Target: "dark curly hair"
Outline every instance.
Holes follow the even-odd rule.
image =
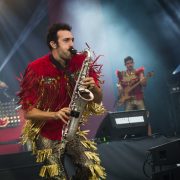
[[[56,44],[58,40],[57,36],[57,32],[60,30],[64,30],[71,31],[72,27],[71,29],[71,26],[65,23],[57,23],[53,24],[48,30],[47,37],[47,44],[51,51],[52,48],[50,44],[51,41],[54,41]]]
[[[126,56],[128,57],[124,58],[124,63],[126,64],[127,61],[131,61],[134,62],[133,58],[130,56]]]

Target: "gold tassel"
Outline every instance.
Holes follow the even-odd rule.
[[[90,169],[92,176],[88,179],[91,180],[99,180],[101,178],[102,179],[106,179],[106,175],[105,170],[102,166],[95,164],[91,165],[89,165],[89,169]]]
[[[37,151],[36,162],[42,162],[52,154],[52,149],[45,149],[43,150],[39,150]]]
[[[81,143],[85,148],[89,149],[89,148],[88,144],[83,141],[81,141]]]
[[[91,172],[92,176],[90,179],[95,180],[96,175],[94,171],[94,169],[92,165],[90,165],[89,168]]]
[[[90,151],[86,151],[84,152],[87,157],[89,160],[93,160],[98,164],[100,164],[100,159],[97,153],[95,153]]]
[[[50,176],[51,177],[59,175],[58,174],[58,165],[56,164],[52,164],[54,165],[43,166],[40,171],[39,175],[42,177],[49,177]]]
[[[26,120],[25,126],[23,127],[21,141],[22,144],[25,144],[28,140],[33,141],[34,141],[34,140],[37,136],[38,135],[40,130],[44,124],[45,122],[46,121],[42,121],[37,123],[38,122],[34,123],[34,122],[30,120]]]
[[[88,140],[84,140],[86,141],[81,141],[81,143],[85,148],[90,149],[97,150],[97,147],[95,145],[97,144],[95,142]]]
[[[90,102],[87,106],[87,110],[89,110],[92,114],[101,115],[105,113],[106,111],[105,107],[101,104],[93,103],[95,102]]]
[[[86,136],[89,132],[89,130],[85,130],[83,131],[79,130],[76,134],[82,137],[86,140],[87,140],[87,137]]]
[[[105,168],[102,167],[102,166],[95,164],[94,166],[93,164],[94,171],[95,169],[96,174],[98,174],[98,176],[99,176],[103,179],[107,178],[106,177]]]
[[[36,146],[34,141],[31,142],[32,146],[32,152],[34,155],[37,151]]]
[[[93,102],[91,102],[87,104],[85,108],[82,116],[80,122],[83,124],[85,124],[87,121],[89,117],[90,116],[95,114],[96,115],[101,115],[105,113],[106,111],[106,110],[102,104],[98,104]]]

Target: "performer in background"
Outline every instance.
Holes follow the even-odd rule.
[[[67,178],[61,157],[63,156],[61,149],[62,132],[63,126],[67,123],[70,118],[71,110],[69,106],[72,97],[72,93],[80,70],[83,62],[86,56],[85,54],[72,55],[71,50],[73,47],[74,38],[69,25],[60,23],[56,24],[53,24],[50,28],[47,35],[47,44],[50,49],[50,53],[34,61],[28,65],[21,83],[21,88],[19,93],[20,103],[25,114],[25,118],[27,119],[22,138],[24,143],[28,141],[32,142],[33,151],[37,156],[37,162],[44,162],[44,165],[41,169],[40,176],[51,179],[51,180],[56,179],[62,180]],[[91,179],[96,180],[105,178],[104,168],[100,165],[100,161],[95,143],[87,139],[86,136],[87,132],[79,129],[74,138],[74,139],[67,143],[66,146],[65,153],[69,154],[76,166],[76,174],[72,179],[83,180]],[[89,102],[84,111],[84,118],[90,114],[101,114],[104,110],[101,104],[102,98],[102,91],[100,85],[100,70],[92,64],[90,67],[89,76],[82,81],[83,85],[89,88],[94,95],[94,99],[93,102]],[[83,123],[86,120],[82,118]]]
[[[134,61],[132,57],[129,56],[125,58],[124,61],[126,67],[126,71],[117,71],[118,83],[119,101],[120,104],[124,104],[125,106],[125,111],[134,110],[143,110],[145,109],[144,98],[143,88],[146,84],[146,79],[144,76],[144,67],[142,67],[138,69],[134,69]],[[129,93],[129,88],[133,86],[135,84],[138,84],[132,89]],[[128,97],[125,97],[126,93],[127,95],[126,91],[128,91]]]
[[[144,95],[143,89],[146,85],[147,83],[147,79],[144,75],[144,67],[141,67],[137,69],[134,68],[134,61],[132,57],[130,56],[129,56],[124,59],[125,67],[126,65],[126,70],[124,71],[117,71],[118,84],[117,84],[119,96],[118,104],[121,105],[119,106],[124,105],[125,107],[125,111],[138,110],[145,110]],[[150,130],[149,128],[148,132],[149,136],[151,134]],[[148,76],[151,76],[151,74],[148,74]]]

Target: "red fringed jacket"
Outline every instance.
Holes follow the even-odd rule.
[[[52,62],[52,55],[48,54],[30,63],[27,68],[21,83],[21,88],[19,94],[20,99],[20,103],[25,111],[29,111],[33,108],[37,108],[44,111],[57,111],[64,107],[68,107],[70,102],[72,93],[74,88],[75,82],[76,81],[83,62],[86,56],[82,54],[80,55],[76,55],[70,60],[68,65],[66,69],[58,68]],[[61,120],[57,121],[58,120],[47,120],[43,127],[41,129],[40,134],[45,137],[52,140],[61,140],[63,123]],[[98,86],[99,73],[94,71],[93,64],[90,69],[89,76],[93,77]]]
[[[119,81],[119,83],[123,86],[121,87],[125,88],[129,85],[133,85],[134,84],[138,81],[139,81],[139,77],[142,72],[144,75],[144,67],[142,67],[137,69],[133,73],[129,75],[126,71],[118,71],[118,69],[116,73]],[[134,97],[138,100],[140,100],[144,98],[143,89],[141,85],[140,84],[135,88],[134,89],[130,94],[132,96],[136,96]],[[132,84],[129,84],[130,83]]]

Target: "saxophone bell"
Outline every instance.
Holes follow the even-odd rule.
[[[78,93],[79,97],[85,101],[87,101],[88,102],[93,100],[94,98],[94,96],[92,92],[88,89],[81,87],[80,89],[79,87]]]

